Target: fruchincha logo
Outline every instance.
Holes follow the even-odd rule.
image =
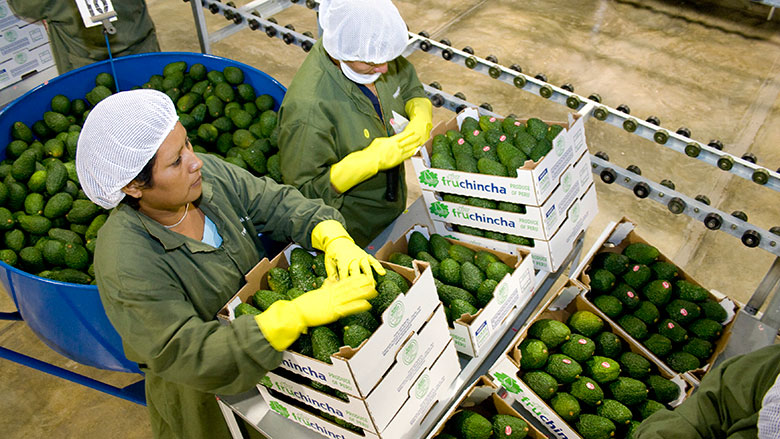
[[[511,393],[519,393],[521,389],[516,381],[511,377],[501,372],[499,372],[494,375],[506,390]]]
[[[270,408],[277,413],[287,418],[289,417],[289,413],[287,409],[276,401],[271,401],[269,405]]]
[[[443,203],[437,201],[432,204],[430,208],[430,212],[435,215],[439,216],[446,219],[449,215],[449,208]]]
[[[570,215],[572,219],[572,220],[576,222],[579,218],[580,214],[580,205],[579,203],[575,203],[573,207],[571,208]]]
[[[27,63],[27,54],[23,52],[21,52],[16,55],[14,59],[16,63],[20,65],[25,63],[26,61]]]
[[[435,188],[439,182],[438,176],[436,173],[429,170],[424,170],[420,175],[419,179],[420,183],[430,186]]]
[[[498,293],[496,296],[497,299],[499,304],[504,303],[506,300],[508,296],[509,289],[505,283],[498,291]]]
[[[570,173],[564,176],[562,183],[562,188],[564,192],[569,192],[572,186],[572,178]]]
[[[418,344],[416,340],[412,340],[404,349],[402,360],[405,365],[409,365],[416,359],[418,352],[418,348],[419,348]]]
[[[15,31],[13,30],[8,30],[4,35],[5,40],[9,43],[12,42],[16,41],[17,37],[17,35]]]
[[[389,317],[389,323],[390,327],[395,328],[402,320],[404,316],[405,310],[404,304],[400,301],[398,301],[390,308]]]
[[[415,397],[418,399],[422,399],[428,392],[430,385],[431,380],[428,374],[422,376],[415,389]]]
[[[556,140],[554,146],[555,152],[557,156],[561,156],[564,152],[565,146],[565,136],[562,131],[561,134],[555,139],[553,140]]]
[[[272,388],[273,384],[271,380],[268,376],[263,376],[263,377],[260,384],[268,388]]]

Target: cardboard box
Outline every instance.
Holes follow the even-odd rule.
[[[428,415],[431,409],[436,403],[447,399],[450,384],[457,376],[460,371],[457,354],[452,341],[450,340],[436,362],[417,376],[407,393],[405,402],[382,432],[378,434],[364,429],[362,435],[324,419],[308,407],[300,402],[260,385],[257,385],[261,395],[271,409],[290,420],[330,438],[361,439],[368,438],[397,439],[418,438],[420,433],[416,429]]]
[[[433,317],[439,302],[430,268],[424,263],[418,262],[417,275],[414,270],[382,263],[385,267],[398,272],[412,284],[407,293],[399,296],[384,312],[381,326],[358,348],[342,347],[340,351],[331,357],[332,365],[288,350],[283,353],[281,367],[356,397],[366,398],[394,363],[408,359],[411,353],[432,342],[419,340],[419,331],[427,324],[426,331],[437,331],[433,326],[440,325],[440,321]],[[232,320],[235,307],[242,302],[246,302],[258,289],[268,289],[266,272],[275,267],[288,268],[290,253],[295,246],[289,246],[271,261],[264,257],[245,277],[248,283],[218,312],[217,317],[225,321]]]
[[[30,50],[23,50],[17,53],[10,59],[4,62],[0,63],[0,89],[7,87],[19,81],[26,75],[37,71],[41,71],[54,65],[54,59],[49,43]]]
[[[541,206],[525,206],[525,213],[517,213],[450,202],[442,200],[443,193],[427,191],[421,192],[431,219],[435,221],[446,221],[456,224],[536,239],[549,240],[558,230],[561,224],[566,220],[568,211],[572,205],[585,191],[592,184],[592,178],[589,155],[584,154],[577,163],[568,168],[562,177],[560,185]],[[586,171],[586,175],[591,178],[588,186],[581,186],[579,172],[583,167]]]
[[[435,191],[519,203],[539,207],[561,183],[561,178],[565,171],[582,156],[587,149],[584,131],[584,119],[568,114],[568,122],[546,122],[550,124],[562,125],[565,129],[553,140],[553,150],[536,163],[529,160],[518,170],[517,177],[502,177],[473,173],[431,168],[430,163],[433,136],[446,133],[449,129],[458,130],[463,119],[468,116],[479,118],[475,109],[467,109],[445,123],[439,123],[432,131],[432,136],[412,158],[412,162],[421,187],[425,191]],[[528,119],[517,119],[523,123]]]
[[[29,50],[47,43],[48,41],[46,30],[41,22],[37,22],[30,24],[23,22],[24,25],[12,26],[0,32],[0,63],[10,59],[20,52],[25,50]]]
[[[511,322],[506,322],[507,318],[516,308],[524,306],[533,294],[534,276],[532,261],[528,256],[528,252],[520,251],[515,256],[492,250],[488,250],[511,267],[515,268],[514,272],[505,276],[496,286],[493,299],[473,316],[461,317],[453,323],[454,327],[449,330],[458,351],[473,357],[477,357],[486,353],[483,349],[486,342],[494,332],[503,333]],[[408,238],[414,230],[422,232],[426,237],[431,237],[426,227],[414,226],[397,241],[387,243],[374,255],[380,260],[385,260],[394,252],[407,253]],[[459,244],[476,251],[487,250],[481,246],[449,239],[450,242]]]
[[[14,14],[10,8],[6,0],[0,0],[0,32],[8,28],[16,26],[21,27],[31,23],[25,19]]]
[[[519,418],[526,422],[529,428],[526,438],[533,439],[541,439],[547,437],[537,429],[506,402],[498,393],[499,387],[494,384],[488,376],[480,376],[474,384],[465,391],[454,405],[456,409],[446,418],[448,420],[457,413],[465,409],[478,413],[490,420],[492,416],[499,414],[508,415]],[[446,421],[434,432],[435,436],[445,431]]]
[[[348,396],[348,402],[313,388],[306,383],[306,379],[290,372],[278,371],[270,371],[264,379],[262,384],[270,387],[308,405],[318,408],[346,421],[376,433],[383,431],[396,413],[409,398],[409,392],[417,377],[427,368],[433,365],[439,358],[450,340],[446,327],[447,323],[443,308],[440,304],[430,323],[410,340],[409,356],[403,356],[403,360],[393,364],[367,398],[361,398]],[[451,366],[459,372],[459,365],[457,360]]]
[[[619,222],[609,224],[593,246],[582,260],[579,266],[572,272],[572,276],[590,292],[590,278],[587,273],[595,256],[603,252],[612,252],[621,253],[625,247],[632,243],[643,243],[652,245],[642,238],[635,230],[636,224],[625,217]],[[714,345],[713,353],[707,361],[698,369],[692,372],[704,373],[713,365],[716,359],[725,348],[729,339],[734,321],[734,317],[740,308],[739,304],[721,294],[708,289],[710,299],[719,302],[726,312],[728,316],[725,322],[720,337]],[[704,288],[700,283],[689,275],[677,264],[662,253],[657,260],[671,263],[678,267],[679,278]],[[672,371],[664,361],[645,348],[642,342],[638,342],[645,354]],[[598,309],[596,309],[599,316],[605,319],[610,319]],[[620,326],[616,324],[621,332],[630,337]],[[586,294],[585,297],[592,301],[592,294]],[[691,377],[698,386],[698,379],[691,375]],[[658,309],[664,315],[663,309]]]
[[[583,298],[581,286],[569,281],[556,295],[549,299],[537,314],[527,322],[510,344],[508,350],[500,356],[489,372],[504,388],[513,400],[524,406],[556,437],[563,437],[571,439],[582,439],[575,429],[558,416],[556,412],[529,387],[522,380],[520,343],[526,338],[528,329],[538,320],[548,318],[566,322],[571,314],[580,310],[586,310],[595,313],[595,307]],[[604,320],[606,330],[610,330],[623,340],[625,345],[633,352],[646,357],[657,369],[650,373],[656,373],[675,382],[680,388],[680,397],[669,405],[676,407],[692,392],[693,386],[682,376],[668,370],[655,362],[645,354],[644,350],[631,337],[627,337],[623,331],[618,331],[619,327],[608,320]]]
[[[598,207],[595,186],[591,185],[582,197],[574,202],[567,213],[567,218],[549,241],[536,239],[533,246],[524,246],[477,236],[455,231],[452,224],[439,221],[432,221],[436,233],[459,241],[471,243],[486,248],[510,254],[516,254],[520,251],[529,251],[533,263],[534,269],[552,272],[557,271],[571,251],[577,238],[591,223],[598,213]]]

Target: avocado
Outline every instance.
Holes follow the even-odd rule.
[[[709,294],[707,290],[703,288],[685,280],[678,280],[675,284],[676,290],[680,299],[695,302],[703,302],[709,298]]]
[[[591,312],[582,310],[581,311],[577,311],[569,317],[568,322],[569,327],[574,331],[587,337],[591,337],[601,331],[604,325],[603,320]]]
[[[32,130],[24,123],[20,121],[17,121],[12,124],[11,133],[12,139],[17,139],[29,144],[34,140]],[[57,99],[64,98],[67,103],[67,110],[69,110],[70,103],[67,98],[62,95],[56,95],[52,100],[53,103]],[[66,113],[69,111],[64,111]]]
[[[254,307],[246,303],[240,303],[234,310],[235,317],[238,317],[242,315],[257,315],[261,314],[261,311]]]
[[[81,237],[76,233],[70,230],[60,228],[56,228],[52,227],[47,233],[48,236],[53,239],[59,240],[66,244],[77,244],[81,245],[82,241]]]
[[[421,251],[416,255],[415,259],[420,260],[426,262],[430,265],[431,272],[434,278],[439,278],[440,263],[436,258],[426,251]]]
[[[291,265],[288,270],[292,283],[292,287],[299,289],[305,292],[312,290],[316,288],[316,279],[310,268],[313,261],[313,256],[308,265],[296,264]]]
[[[479,173],[489,175],[500,176],[504,177],[508,176],[507,169],[504,165],[492,159],[487,157],[483,157],[478,160],[477,164]]]
[[[46,186],[46,191],[51,197],[63,190],[68,180],[68,172],[63,163],[58,160],[50,162],[47,168],[45,188]]]
[[[591,339],[577,334],[573,334],[570,339],[562,344],[560,348],[562,353],[570,357],[579,362],[583,362],[592,357],[595,351],[595,344]]]
[[[404,294],[408,291],[410,287],[407,280],[403,276],[396,272],[390,269],[386,269],[386,274],[382,276],[377,276],[376,278],[377,284],[387,281],[390,281],[396,284],[401,291]]]
[[[529,425],[522,419],[514,416],[503,414],[496,414],[491,419],[493,433],[495,438],[512,439],[522,439],[526,437],[529,431]]]
[[[603,384],[617,379],[621,371],[619,364],[615,361],[609,358],[601,356],[594,356],[585,362],[585,374],[589,376],[597,382]]]
[[[595,292],[603,292],[610,291],[614,287],[616,279],[614,275],[610,271],[603,269],[598,269],[590,274],[590,285],[591,289]]]
[[[666,409],[664,405],[654,400],[648,399],[638,407],[638,410],[642,420],[647,419],[651,415],[657,411]]]
[[[545,370],[545,371],[556,379],[559,383],[570,383],[577,379],[582,372],[582,368],[579,363],[567,355],[561,354],[554,354],[549,357]]]
[[[324,326],[319,326],[310,330],[314,358],[325,363],[332,364],[331,355],[337,352],[341,345],[337,335],[330,329]]]
[[[720,323],[724,322],[728,316],[726,311],[718,302],[711,300],[707,300],[700,305],[702,311],[705,317]]]
[[[89,265],[89,256],[87,250],[82,245],[69,243],[65,244],[64,257],[64,262],[67,267],[78,270],[86,269]]]
[[[43,194],[33,192],[28,194],[24,202],[24,210],[27,215],[41,215],[45,204]]]
[[[449,248],[452,244],[448,241],[442,235],[438,234],[432,234],[430,238],[430,242],[432,250],[432,254],[440,261],[449,258]]]
[[[30,150],[26,150],[12,164],[10,175],[19,182],[26,182],[32,175],[35,171],[35,166],[37,157],[34,151]]]
[[[523,246],[534,247],[534,240],[529,238],[522,237],[517,235],[513,235],[507,234],[505,237],[506,242]]]
[[[670,282],[666,280],[654,280],[646,285],[643,290],[643,292],[648,301],[654,305],[659,306],[664,306],[669,302],[672,292],[672,286]]]
[[[43,235],[47,233],[51,227],[51,221],[46,217],[39,215],[22,215],[17,220],[20,227],[27,232],[34,235]],[[81,268],[79,267],[71,267],[74,268]]]
[[[455,414],[451,420],[453,423],[455,430],[462,439],[488,439],[492,434],[492,424],[487,418],[477,413],[465,410]]]
[[[11,266],[16,266],[18,259],[17,253],[10,249],[4,249],[0,251],[0,261],[1,261]]]
[[[655,275],[656,279],[670,281],[670,282],[676,279],[679,275],[679,270],[674,264],[662,261],[658,261],[651,264],[650,268],[654,275]]]
[[[39,194],[45,190],[45,184],[47,173],[45,169],[41,170],[38,170],[34,172],[28,181],[27,184],[29,191],[33,193],[39,193]]]
[[[558,388],[558,382],[552,376],[545,372],[539,371],[532,371],[524,374],[522,378],[525,383],[541,398],[544,400],[549,400],[554,395]]]
[[[500,163],[509,169],[518,169],[518,164],[524,162],[527,158],[526,154],[518,148],[508,142],[501,142],[496,148],[497,153]]]
[[[297,288],[291,288],[286,291],[284,295],[286,300],[292,300],[304,294],[304,291],[301,290]]]
[[[461,318],[464,314],[471,315],[475,315],[478,311],[478,309],[470,303],[465,300],[459,299],[454,299],[450,304],[450,314],[453,320],[457,320]]]
[[[670,339],[660,334],[652,333],[644,342],[644,346],[649,350],[655,355],[659,357],[665,357],[672,349],[672,343]]]
[[[369,300],[372,307],[371,311],[379,320],[384,312],[395,300],[402,293],[399,287],[392,281],[385,280],[376,286],[377,296]]]
[[[646,400],[648,392],[646,385],[642,381],[627,377],[620,377],[610,384],[610,389],[615,400],[616,400],[628,406],[636,405]]]
[[[583,439],[608,439],[614,436],[616,428],[613,422],[608,419],[601,416],[586,414],[582,414],[576,424],[577,431],[582,435]]]
[[[65,216],[71,223],[82,224],[89,224],[92,220],[100,211],[100,207],[91,201],[87,200],[75,199],[71,208]]]
[[[648,330],[647,326],[643,321],[632,315],[625,315],[618,320],[618,324],[630,335],[637,340],[644,340],[648,335]]]
[[[547,132],[549,127],[545,122],[540,119],[536,118],[529,118],[526,123],[526,131],[536,139],[540,139],[544,138]]]
[[[670,354],[665,360],[669,367],[675,371],[680,373],[699,368],[700,362],[698,358],[688,352],[678,351]]]
[[[457,167],[456,160],[452,157],[442,153],[436,153],[431,156],[430,160],[432,168],[450,170],[461,170]],[[465,167],[465,163],[463,166]]]
[[[297,247],[291,251],[290,256],[290,266],[295,265],[302,265],[308,267],[312,267],[314,260],[314,256],[310,253],[302,248]]]
[[[500,282],[507,274],[511,274],[514,270],[506,264],[502,262],[494,262],[490,263],[485,271],[487,278]]]
[[[409,268],[413,268],[413,262],[412,264],[413,259],[411,256],[398,252],[394,252],[388,256],[388,261],[394,264],[404,266]]]
[[[450,246],[448,250],[449,257],[462,264],[466,262],[473,262],[475,257],[476,252],[475,251],[461,245],[456,244]]]
[[[648,301],[641,301],[639,305],[633,313],[633,316],[641,320],[647,325],[655,325],[660,318],[660,313],[657,307],[652,303]]]
[[[658,333],[661,335],[666,337],[674,343],[681,343],[687,340],[688,336],[687,331],[681,325],[670,319],[666,319],[658,325]]]
[[[478,306],[483,307],[487,305],[493,297],[493,293],[498,284],[499,283],[492,279],[485,279],[480,285],[477,290],[476,295]]]
[[[252,123],[252,116],[245,110],[241,109],[237,109],[234,111],[232,111],[229,117],[232,122],[237,128],[241,129],[245,129],[249,127]],[[262,131],[262,124],[261,129]]]
[[[362,326],[358,324],[354,324],[343,327],[343,340],[344,344],[349,346],[353,348],[357,348],[359,346],[372,335],[372,332]]]
[[[484,273],[475,265],[471,262],[464,262],[461,266],[461,280],[463,288],[473,294],[476,293],[482,283],[485,279]]]
[[[464,204],[464,205],[468,203],[468,197],[460,196],[462,195],[450,194],[442,194],[442,199],[447,202],[459,204]]]
[[[679,397],[680,389],[678,385],[671,381],[658,375],[650,375],[646,381],[649,389],[649,397],[662,403],[668,403],[674,401]]]
[[[633,352],[624,352],[621,356],[619,360],[621,367],[631,378],[639,379],[643,379],[651,372],[651,365],[649,361],[642,356]]]
[[[66,132],[70,125],[70,123],[65,115],[61,113],[53,111],[48,111],[44,113],[43,118],[44,122],[49,129],[56,133]]]
[[[34,247],[24,247],[19,253],[19,260],[25,271],[36,273],[44,269],[44,263],[43,256],[40,250]]]
[[[577,420],[580,414],[581,408],[578,400],[570,394],[565,392],[558,392],[550,401],[550,405],[557,414],[568,423],[572,423]]]
[[[440,153],[452,156],[452,152],[449,141],[445,135],[439,134],[433,137],[432,142],[432,147],[431,151],[432,155],[435,154]]]
[[[526,212],[525,206],[521,204],[506,202],[501,200],[498,204],[497,208],[500,210],[509,212],[525,214]]]
[[[64,244],[60,241],[48,239],[44,244],[41,250],[45,261],[51,265],[55,266],[59,266],[64,265]]]
[[[368,311],[358,313],[343,317],[339,321],[339,325],[343,326],[341,328],[352,325],[357,325],[361,326],[369,331],[373,332],[379,327],[379,323],[373,315]]]
[[[519,347],[521,355],[521,369],[526,370],[540,369],[547,363],[549,354],[547,346],[540,340],[529,338],[520,343]]]
[[[416,257],[418,253],[423,252],[429,253],[432,251],[428,240],[422,233],[418,231],[413,231],[409,238],[407,247],[409,255]]]
[[[267,279],[269,287],[275,292],[284,295],[288,289],[292,288],[292,281],[288,272],[284,269],[278,267],[274,267],[269,270]]]
[[[660,256],[660,252],[653,246],[643,243],[631,243],[623,250],[623,254],[636,263],[644,265],[648,265],[655,261]]]
[[[649,280],[652,274],[650,269],[646,265],[636,264],[629,267],[628,271],[623,275],[623,281],[627,284],[633,288],[639,289],[641,287]]]
[[[0,207],[0,230],[6,231],[12,229],[16,222],[12,214],[8,209],[4,207]]]
[[[620,316],[623,310],[623,306],[619,299],[609,295],[603,295],[596,297],[593,301],[594,305],[607,315],[609,317],[614,319]]]
[[[296,340],[288,349],[309,357],[313,357],[313,351],[311,337],[309,334],[301,334]]]
[[[667,305],[665,309],[668,314],[670,319],[674,320],[683,325],[686,325],[699,317],[701,313],[700,307],[694,303],[686,300],[679,299],[675,299]]]
[[[250,85],[245,83],[237,84],[236,91],[239,96],[240,100],[245,102],[244,106],[246,111],[247,111],[254,117],[259,111],[253,101],[256,99],[256,94],[253,87]],[[251,107],[252,111],[246,109]]]
[[[711,341],[717,339],[721,334],[722,328],[721,324],[713,320],[705,318],[692,322],[688,328],[695,336],[705,340]]]
[[[597,407],[597,414],[612,421],[615,425],[629,424],[633,415],[630,409],[623,404],[613,399],[605,399],[601,405]]]
[[[528,330],[528,335],[532,337],[540,339],[549,349],[555,348],[567,340],[569,340],[571,336],[571,330],[563,323],[559,321],[551,319],[542,319],[535,322]]]
[[[580,401],[590,406],[597,406],[601,404],[604,398],[603,390],[600,387],[595,381],[587,377],[581,377],[571,384],[570,393]]]
[[[267,161],[267,166],[268,176],[278,183],[282,183],[282,180],[280,166],[280,157],[278,153],[270,156]]]
[[[618,336],[611,332],[606,331],[597,335],[594,340],[596,347],[596,353],[611,358],[616,358],[622,350],[622,342]]]
[[[439,266],[439,279],[446,284],[454,286],[459,286],[461,282],[461,265],[455,260],[451,258],[447,258],[442,260]]]
[[[482,198],[472,197],[467,197],[467,204],[471,206],[488,209],[497,209],[497,202],[492,200]]]

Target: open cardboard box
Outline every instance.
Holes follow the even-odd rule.
[[[416,341],[415,335],[424,325],[433,326],[442,323],[434,318],[434,313],[439,304],[431,271],[426,262],[415,261],[416,270],[384,263],[383,266],[404,276],[411,285],[407,293],[398,296],[383,314],[379,328],[358,348],[343,347],[331,357],[332,365],[289,350],[283,352],[281,367],[353,396],[366,398],[394,363],[399,362],[411,350],[419,348],[421,343]],[[233,319],[235,306],[246,301],[259,289],[268,289],[267,272],[273,267],[288,268],[290,253],[295,246],[291,245],[270,261],[264,257],[245,277],[247,282],[229,302],[218,312],[217,317],[223,321],[228,322]]]
[[[537,314],[524,325],[510,344],[508,349],[490,369],[489,373],[501,384],[511,397],[525,407],[557,437],[581,439],[580,435],[522,380],[520,343],[527,337],[527,331],[536,321],[548,318],[566,322],[575,311],[585,310],[595,313],[596,308],[582,297],[582,286],[570,281],[560,291],[545,303]],[[610,330],[623,340],[625,353],[627,347],[630,351],[646,357],[657,370],[650,371],[674,382],[680,387],[680,397],[668,405],[676,407],[694,390],[694,385],[690,382],[687,375],[676,374],[646,354],[644,349],[632,338],[619,329],[619,327],[608,319],[604,319],[605,330]]]
[[[464,242],[448,239],[452,243],[462,245],[475,251],[486,250],[496,255],[501,261],[514,268],[514,272],[505,276],[496,286],[493,299],[474,315],[465,315],[455,320],[450,332],[458,351],[470,356],[475,357],[485,354],[483,347],[492,334],[496,332],[502,333],[511,322],[505,321],[515,308],[524,306],[533,294],[534,276],[532,262],[528,252],[520,251],[515,255],[511,255]],[[412,232],[419,231],[429,239],[430,233],[426,227],[416,225],[411,228],[400,238],[396,241],[387,243],[377,251],[375,256],[381,261],[387,260],[393,252],[407,253],[408,239]],[[402,267],[392,264],[393,267]]]
[[[454,405],[455,409],[446,420],[448,420],[457,413],[465,409],[478,413],[490,420],[492,416],[497,414],[508,415],[519,418],[526,422],[529,428],[526,438],[533,439],[542,439],[548,437],[537,429],[506,402],[498,393],[499,387],[494,384],[488,376],[480,376],[476,382],[465,391]],[[436,436],[446,431],[446,421],[434,432]]]
[[[536,206],[540,206],[561,182],[561,175],[587,151],[584,130],[584,119],[576,115],[569,114],[567,122],[545,122],[549,124],[561,125],[565,128],[553,141],[553,149],[538,162],[527,161],[514,178],[431,168],[430,163],[433,136],[446,133],[447,130],[458,130],[463,120],[467,117],[479,118],[477,110],[469,107],[448,121],[440,123],[432,130],[431,137],[411,159],[421,187],[424,191],[435,191],[497,200]],[[525,123],[528,119],[516,119]]]
[[[439,221],[432,221],[436,233],[455,240],[471,243],[485,248],[509,254],[516,254],[520,251],[529,251],[535,269],[552,272],[557,271],[571,251],[577,238],[590,224],[598,213],[598,206],[595,186],[591,185],[581,198],[575,201],[569,209],[566,218],[558,230],[549,241],[534,239],[534,246],[525,246],[464,233],[456,231],[452,224]]]
[[[586,191],[592,184],[592,174],[590,170],[590,160],[588,154],[583,154],[576,163],[570,166],[561,178],[561,183],[541,206],[525,206],[525,213],[517,213],[450,202],[443,199],[444,192],[421,191],[430,217],[435,221],[447,221],[452,223],[530,238],[548,240],[555,234],[566,219],[568,210]],[[585,171],[587,186],[582,186],[578,174],[583,168]]]
[[[636,224],[632,221],[624,217],[621,221],[608,224],[602,234],[576,269],[572,273],[572,278],[574,278],[588,290],[584,297],[592,302],[593,296],[590,290],[590,278],[587,273],[596,255],[605,252],[621,253],[625,247],[632,243],[643,243],[653,245],[641,237],[635,230]],[[728,316],[724,323],[720,338],[713,345],[713,352],[709,359],[699,368],[691,372],[691,377],[698,386],[698,375],[703,375],[714,363],[716,359],[724,350],[730,337],[735,315],[740,309],[739,303],[716,291],[707,289],[711,300],[719,302],[726,312]],[[657,260],[671,263],[678,267],[679,278],[704,288],[698,281],[685,272],[683,268],[662,253]],[[637,341],[648,356],[671,370],[667,364],[644,347],[641,341]],[[610,319],[600,310],[596,308],[597,314],[604,319]],[[615,324],[621,332],[630,337],[619,325]],[[658,309],[663,313],[664,309]]]
[[[345,428],[321,417],[310,406],[277,391],[258,384],[259,392],[271,409],[287,419],[298,423],[327,437],[350,439],[380,438],[385,439],[415,439],[421,437],[417,428],[426,419],[434,405],[447,398],[450,385],[460,371],[457,354],[452,341],[450,340],[433,365],[425,368],[421,373],[412,377],[414,381],[405,394],[406,398],[404,403],[381,433],[377,433],[366,429],[361,434]]]

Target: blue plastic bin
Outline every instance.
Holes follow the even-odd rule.
[[[79,363],[103,369],[127,372],[140,372],[136,364],[126,359],[119,336],[107,318],[100,300],[97,287],[58,282],[35,276],[0,262],[0,281],[10,295],[22,317],[39,338],[55,351]],[[228,66],[240,67],[245,73],[245,82],[253,86],[258,94],[269,94],[275,99],[277,111],[286,90],[279,82],[255,68],[229,59],[196,53],[169,52],[127,56],[114,59],[119,90],[127,90],[143,84],[154,74],[161,74],[165,64],[183,60],[189,65],[200,63],[210,70],[221,70]],[[111,73],[110,61],[102,61],[64,74],[30,91],[10,104],[0,112],[0,159],[5,158],[5,147],[12,139],[10,134],[12,125],[17,120],[30,125],[42,118],[43,113],[50,110],[50,99],[60,93],[71,99],[82,98],[95,86],[94,77],[101,72]]]

